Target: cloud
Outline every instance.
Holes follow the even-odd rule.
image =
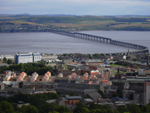
[[[88,15],[86,14],[95,15],[116,15],[133,14],[149,14],[150,16],[150,12],[148,12],[150,9],[150,0],[0,0],[0,13],[4,14],[5,13],[21,13],[40,14],[63,14]],[[141,12],[143,11],[144,13]]]

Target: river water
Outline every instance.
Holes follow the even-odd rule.
[[[86,54],[101,53],[106,53],[123,52],[127,52],[128,50],[128,48],[121,47],[113,45],[106,44],[98,42],[80,39],[72,37],[60,35],[48,32],[32,32],[28,33],[0,33],[0,55],[13,55],[18,52],[21,53],[35,52],[46,53],[60,54],[67,53],[82,53]],[[124,31],[86,31],[82,33],[90,34],[107,37],[110,38],[117,40],[133,43],[142,45],[146,46],[150,48],[150,32]],[[130,51],[133,51],[133,49],[130,49]]]

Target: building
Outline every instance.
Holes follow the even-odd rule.
[[[80,96],[73,96],[65,95],[65,97],[60,97],[56,100],[56,104],[59,106],[64,106],[71,105],[75,105],[82,102],[82,97]]]
[[[9,71],[5,73],[7,74],[6,75],[3,79],[3,81],[9,81],[11,78],[16,77],[16,73]]]
[[[120,80],[112,80],[112,83],[114,87],[115,85],[118,89],[122,90],[123,96],[122,94],[123,98],[128,98],[128,99],[136,101],[136,102],[141,104],[144,105],[148,104],[149,103],[150,95],[149,97],[150,92],[149,94],[150,90],[150,76],[146,74],[144,70],[139,70],[138,73],[127,73],[126,75],[126,79],[124,80],[118,79]]]
[[[4,83],[1,83],[0,81],[0,90],[4,90],[5,88],[5,87]]]
[[[54,89],[62,95],[66,94],[68,92],[73,92],[78,95],[83,96],[87,95],[88,93],[93,92],[100,90],[104,91],[104,87],[102,85],[98,84],[91,84],[91,85],[83,83],[61,83]]]
[[[100,65],[104,64],[104,62],[100,60],[93,59],[91,60],[92,59],[88,60],[82,61],[82,64],[89,65]]]
[[[36,78],[37,80],[38,74],[39,73],[34,72],[30,78],[30,82],[35,82]]]
[[[27,54],[22,54],[16,53],[15,58],[15,64],[26,63],[32,63],[36,62],[41,61],[41,57],[40,53],[31,53],[31,52]]]
[[[48,82],[51,76],[51,74],[48,70],[44,75],[42,79],[42,82]]]
[[[66,95],[65,97],[67,100],[67,104],[70,105],[74,105],[79,103],[82,102],[82,97],[80,96],[72,96]]]
[[[17,82],[22,82],[24,80],[25,76],[26,76],[28,75],[24,72],[22,72],[17,79]]]
[[[149,103],[150,101],[150,81],[145,81],[144,84],[144,90],[145,96],[144,94],[145,99],[144,97],[144,103],[145,105]]]

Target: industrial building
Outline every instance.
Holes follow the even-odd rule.
[[[15,64],[26,63],[34,63],[40,61],[41,61],[41,54],[39,53],[35,53],[29,52],[31,53],[25,54],[16,53],[15,58]]]

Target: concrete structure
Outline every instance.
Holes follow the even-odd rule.
[[[31,53],[25,54],[16,53],[15,58],[15,64],[26,63],[32,63],[36,62],[41,61],[41,57],[40,53],[33,53],[29,52]]]
[[[110,44],[114,45],[119,46],[130,48],[137,49],[137,51],[127,52],[118,53],[123,55],[124,53],[125,55],[130,54],[135,54],[148,53],[149,51],[147,47],[140,45],[130,43],[118,41],[117,40],[113,40],[110,38],[103,37],[99,36],[92,35],[81,33],[76,32],[72,33],[74,32],[59,31],[55,30],[52,30],[50,31],[58,34],[65,35],[77,38],[88,40],[95,41],[103,43]],[[113,53],[106,53],[109,54],[115,54]]]

